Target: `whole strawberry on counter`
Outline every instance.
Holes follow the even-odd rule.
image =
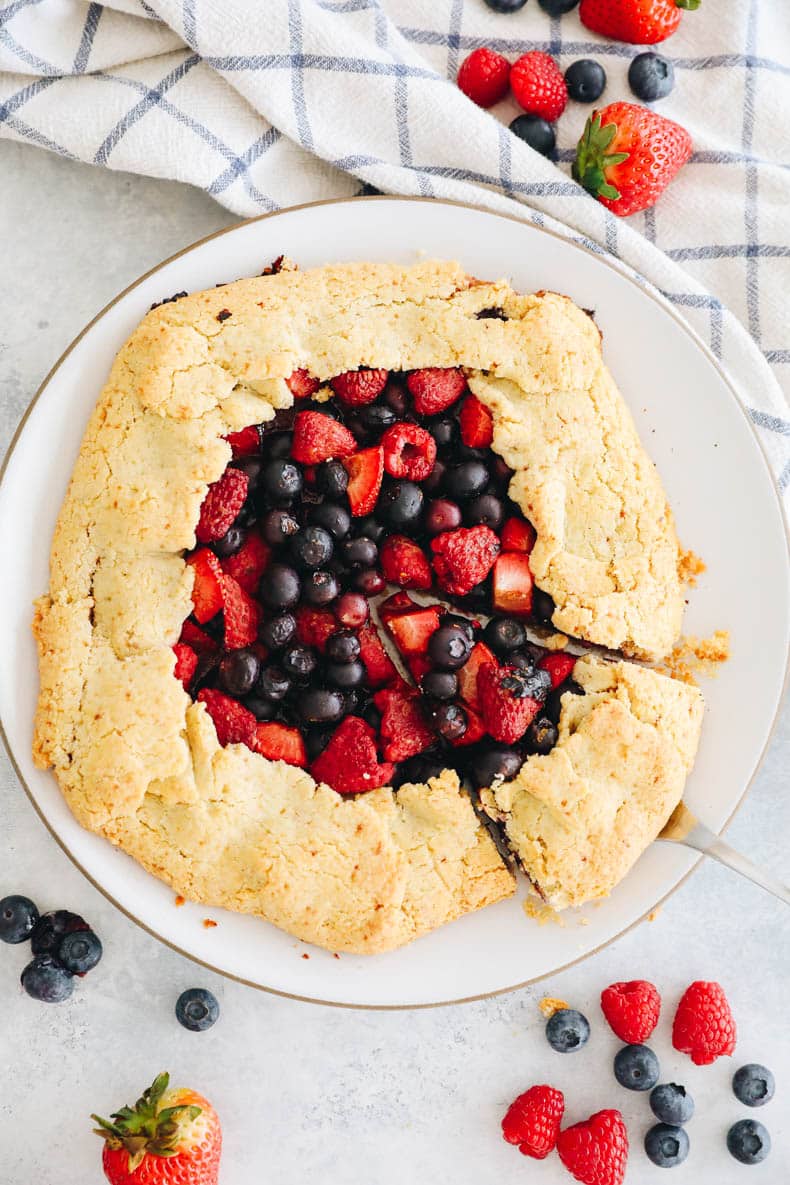
[[[163,1072],[131,1107],[123,1107],[111,1116],[111,1122],[92,1114],[92,1119],[99,1125],[94,1131],[105,1140],[102,1162],[106,1178],[113,1185],[217,1185],[222,1139],[219,1117],[208,1100],[194,1090],[169,1087],[169,1075]]]
[[[692,143],[689,134],[682,126],[640,105],[626,102],[616,102],[593,112],[578,143],[572,176],[613,213],[624,217],[651,207],[692,154]]]
[[[665,40],[675,32],[680,22],[682,10],[697,10],[702,0],[581,0],[579,15],[582,23],[591,30],[610,38],[635,44],[654,44]]]

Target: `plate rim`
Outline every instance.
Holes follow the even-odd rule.
[[[84,337],[118,303],[152,275],[187,254],[213,240],[243,228],[285,214],[319,207],[388,201],[452,206],[523,225],[586,253],[636,287],[673,318],[717,372],[748,427],[762,457],[784,529],[785,561],[790,570],[790,519],[766,451],[738,393],[736,383],[696,330],[649,281],[642,285],[608,252],[598,252],[558,231],[525,220],[514,214],[487,210],[470,202],[405,195],[378,194],[324,199],[287,206],[235,222],[198,239],[150,267],[109,300],[67,345],[40,383],[18,423],[0,464],[0,488],[4,482],[11,459],[29,418],[52,378]],[[233,981],[277,997],[327,1007],[376,1012],[414,1011],[472,1003],[517,991],[572,968],[599,953],[644,922],[686,883],[704,858],[700,853],[685,874],[639,917],[589,951],[542,974],[491,991],[449,1000],[403,1004],[361,1004],[302,995],[267,986],[210,963],[165,937],[122,905],[82,864],[44,814],[26,780],[17,761],[0,714],[0,738],[18,780],[41,822],[78,871],[121,913],[153,938],[192,962]],[[784,679],[766,738],[753,770],[734,807],[716,834],[722,836],[744,804],[774,739],[783,703],[790,684],[790,648],[785,661]]]

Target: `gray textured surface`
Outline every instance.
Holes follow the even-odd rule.
[[[404,1181],[489,1185],[538,1180],[550,1185],[571,1180],[554,1157],[538,1169],[499,1139],[498,1120],[512,1096],[538,1080],[564,1088],[571,1121],[609,1105],[623,1109],[633,1144],[628,1185],[646,1185],[660,1176],[641,1153],[642,1134],[650,1122],[647,1100],[617,1087],[608,1068],[618,1043],[599,1018],[599,989],[616,979],[650,977],[663,991],[667,1009],[653,1043],[664,1064],[663,1078],[685,1082],[696,1096],[698,1113],[689,1128],[693,1153],[671,1181],[736,1185],[745,1173],[724,1150],[725,1129],[745,1112],[728,1090],[734,1066],[748,1060],[766,1061],[777,1073],[778,1098],[757,1116],[773,1131],[774,1151],[754,1180],[779,1183],[790,1160],[790,1040],[785,1012],[790,963],[790,911],[717,865],[702,866],[656,917],[575,969],[528,990],[470,1005],[426,1011],[380,1014],[328,1009],[277,999],[211,975],[159,944],[118,913],[72,866],[34,814],[4,755],[0,760],[0,892],[27,891],[44,908],[67,907],[84,913],[103,937],[106,958],[66,1006],[48,1008],[26,998],[17,986],[25,949],[0,947],[0,1185],[90,1185],[103,1179],[87,1115],[130,1101],[161,1068],[210,1095],[222,1115],[226,1139],[221,1185],[296,1184],[314,1176],[329,1185],[399,1185]],[[165,256],[233,220],[207,197],[184,186],[92,170],[4,141],[0,145],[0,219],[2,254],[0,296],[0,432],[3,450],[41,379],[74,335],[125,285]],[[731,842],[788,877],[790,714],[786,708],[750,796],[728,834]],[[741,1030],[736,1058],[702,1069],[672,1052],[669,1040],[671,1011],[680,992],[694,978],[719,979],[727,988]],[[536,1004],[543,994],[564,997],[593,1019],[593,1038],[584,1053],[563,1058],[547,1049]],[[207,985],[221,998],[222,1017],[211,1033],[196,1036],[178,1028],[171,1010],[180,990]],[[43,439],[41,464],[58,442]],[[2,557],[7,580],[13,578],[13,557]]]

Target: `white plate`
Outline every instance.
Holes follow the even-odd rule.
[[[407,199],[372,199],[323,204],[289,210],[221,232],[163,264],[114,301],[75,343],[45,382],[11,451],[0,492],[0,555],[13,558],[0,619],[0,710],[10,751],[35,807],[72,859],[116,904],[148,930],[196,960],[268,990],[319,1001],[378,1007],[430,1005],[500,992],[553,972],[589,954],[644,916],[690,871],[694,857],[669,844],[654,844],[607,902],[568,917],[565,926],[539,926],[525,917],[519,899],[505,902],[454,923],[398,952],[366,958],[332,954],[303,945],[260,920],[199,906],[174,907],[173,893],[123,854],[73,821],[52,776],[34,769],[29,753],[38,677],[30,630],[31,600],[46,589],[49,542],[85,426],[115,353],[153,302],[181,289],[196,290],[259,271],[265,263],[284,252],[304,267],[342,260],[412,261],[418,251],[460,260],[471,273],[491,280],[506,274],[518,290],[553,289],[568,294],[582,306],[593,308],[604,335],[606,357],[665,482],[683,543],[703,554],[708,567],[691,599],[685,631],[705,634],[720,626],[732,630],[733,655],[717,679],[704,687],[708,705],[700,753],[686,793],[691,808],[713,828],[721,828],[736,809],[765,748],[781,696],[787,662],[789,579],[787,540],[779,500],[755,436],[726,378],[701,342],[676,314],[597,255],[525,223],[455,205]],[[201,925],[208,912],[220,923],[214,930]]]

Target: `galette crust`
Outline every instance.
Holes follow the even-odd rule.
[[[161,306],[148,314],[120,352],[89,423],[53,539],[49,593],[37,601],[34,628],[40,655],[41,685],[33,752],[39,766],[53,767],[73,814],[193,900],[261,915],[294,935],[335,950],[372,952],[394,948],[451,919],[512,894],[515,884],[452,771],[426,785],[376,791],[347,801],[296,769],[235,746],[219,747],[211,720],[173,678],[173,645],[191,608],[191,574],[180,554],[193,546],[201,501],[231,457],[224,433],[270,418],[293,400],[284,379],[300,366],[323,378],[367,364],[395,369],[463,365],[472,387],[495,413],[495,446],[518,471],[510,488],[538,529],[534,558],[537,580],[557,601],[556,627],[596,642],[655,658],[668,652],[679,631],[682,603],[677,575],[677,543],[663,491],[601,359],[599,334],[590,318],[563,296],[515,294],[505,283],[478,283],[452,263],[430,261],[407,267],[372,264],[341,265],[243,280]],[[510,320],[476,319],[478,310],[503,307]],[[615,688],[612,710],[624,702]]]

